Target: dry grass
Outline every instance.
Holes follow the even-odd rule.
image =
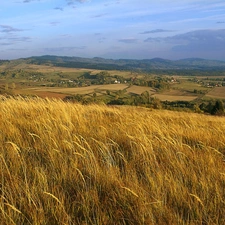
[[[225,175],[224,171],[225,137],[225,118],[176,112],[160,111],[152,111],[144,108],[126,107],[110,107],[93,105],[85,106],[55,100],[31,99],[3,99],[0,104],[0,224],[119,224],[210,224],[225,224]]]

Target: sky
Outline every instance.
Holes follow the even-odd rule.
[[[86,58],[99,57],[117,59],[142,59],[161,58],[173,60],[188,58],[201,58],[225,61],[225,0],[0,0],[0,59],[14,59],[35,56],[48,55],[69,56],[88,57]]]

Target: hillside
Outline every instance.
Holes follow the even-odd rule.
[[[0,192],[1,196],[0,207],[0,224],[116,224],[150,224],[154,225],[181,224],[225,224],[225,194],[224,190],[225,182],[224,165],[225,143],[225,118],[196,114],[155,110],[138,107],[111,107],[96,105],[84,106],[55,100],[2,98],[0,102],[0,163],[1,167]]]
[[[195,58],[186,59],[178,60],[169,60],[158,58],[138,60],[132,59],[116,59],[118,60],[110,59],[106,59],[97,57],[93,58],[70,57],[62,56],[58,56],[46,55],[44,56],[36,56],[28,58],[20,59],[11,61],[11,67],[13,63],[14,64],[23,63],[43,65],[51,65],[60,67],[79,68],[97,69],[106,70],[140,70],[144,71],[159,70],[225,70],[225,62],[223,61],[210,60]]]

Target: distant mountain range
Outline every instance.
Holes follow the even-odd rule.
[[[11,60],[15,63],[23,63],[43,65],[49,65],[62,67],[79,68],[97,69],[106,70],[140,70],[144,71],[163,70],[225,70],[225,62],[216,60],[209,60],[197,58],[191,58],[179,60],[169,60],[158,58],[138,60],[132,59],[108,59],[96,57],[92,58],[71,57],[63,56],[43,55],[45,56],[35,56],[27,58],[24,58],[16,60]],[[4,61],[0,61],[0,63],[4,63]]]

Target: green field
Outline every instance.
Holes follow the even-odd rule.
[[[175,89],[178,89],[184,91],[190,91],[188,92],[195,90],[193,89],[200,90],[204,90],[208,91],[208,88],[206,87],[201,86],[200,84],[189,81],[188,82],[188,78],[183,77],[180,83],[176,84],[174,84],[171,86]]]

